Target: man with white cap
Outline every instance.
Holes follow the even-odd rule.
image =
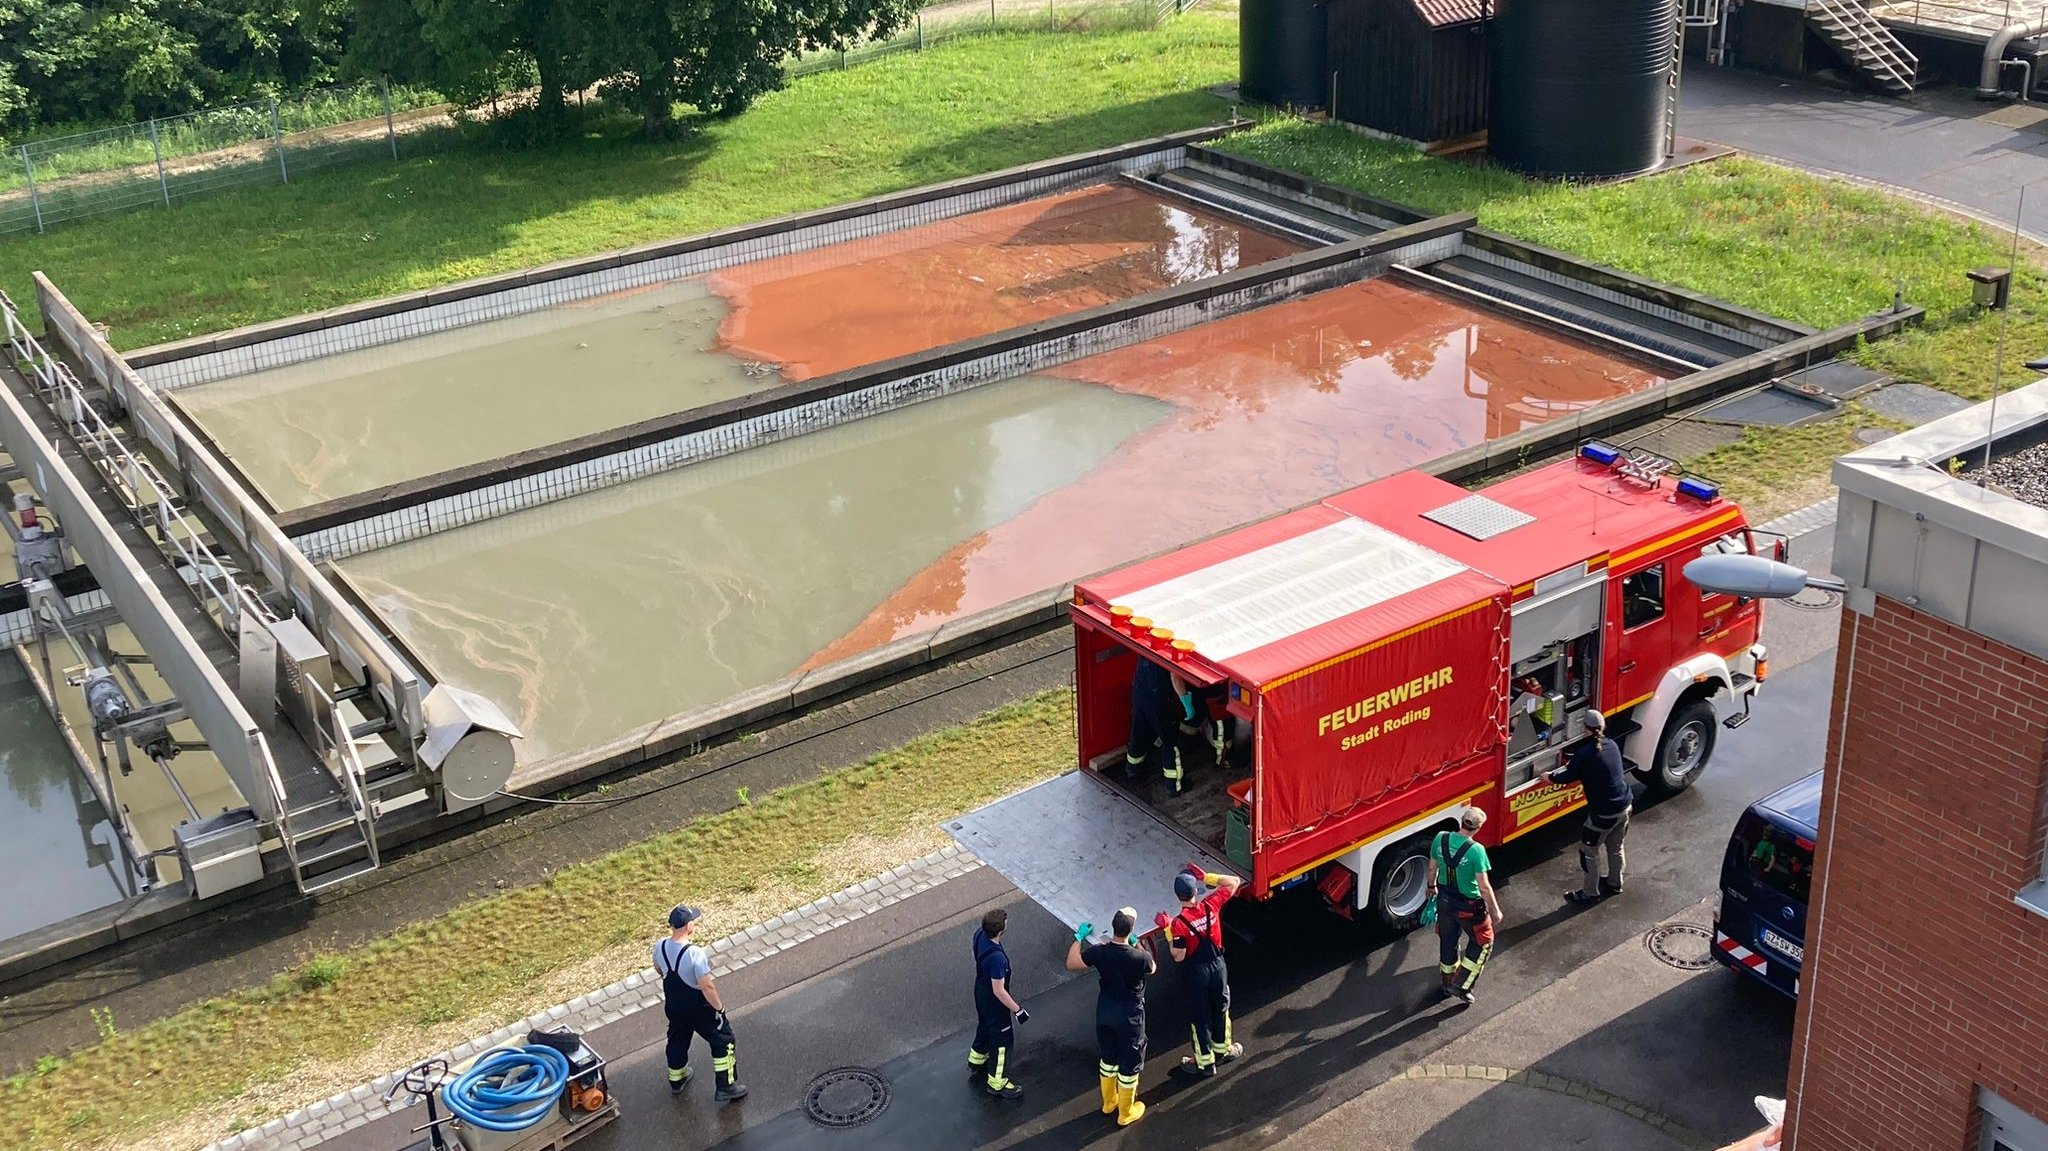
[[[1094,967],[1100,980],[1096,1025],[1098,1045],[1098,1073],[1104,1114],[1116,1113],[1118,1126],[1128,1126],[1143,1116],[1146,1106],[1136,1098],[1146,1046],[1145,1009],[1145,981],[1157,967],[1151,951],[1134,945],[1137,911],[1129,906],[1116,911],[1111,921],[1112,941],[1087,945],[1094,925],[1080,924],[1064,964],[1069,971],[1079,972]]]
[[[1625,841],[1632,813],[1633,793],[1618,744],[1607,736],[1605,717],[1597,710],[1588,710],[1584,720],[1588,739],[1574,751],[1567,765],[1544,776],[1552,784],[1582,783],[1587,802],[1579,852],[1582,870],[1582,886],[1565,893],[1566,902],[1580,906],[1591,905],[1606,896],[1621,894],[1624,885]],[[1602,879],[1600,859],[1603,848],[1607,859],[1607,876]]]
[[[703,915],[701,909],[679,904],[669,914],[671,936],[654,944],[654,965],[662,980],[667,1031],[667,1063],[670,1091],[679,1095],[693,1076],[688,1063],[692,1037],[702,1036],[711,1049],[715,1083],[714,1099],[722,1103],[745,1098],[749,1089],[736,1081],[736,1043],[704,949],[691,939]]]

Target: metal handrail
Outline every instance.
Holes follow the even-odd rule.
[[[215,621],[231,633],[243,611],[272,622],[276,617],[233,574],[177,507],[167,485],[152,463],[130,451],[87,401],[81,386],[67,365],[52,355],[23,323],[11,298],[0,290],[0,316],[4,316],[5,341],[15,366],[29,369],[25,379],[60,421],[65,421],[82,451],[88,445],[99,455],[92,462],[147,534],[153,517],[158,548],[168,542],[187,565],[183,582],[203,588],[202,605],[210,598],[209,619],[217,606],[221,616]],[[298,879],[298,862],[288,814],[288,798],[280,770],[262,731],[248,732],[252,757],[271,793],[280,835]],[[148,487],[156,507],[147,510],[134,485],[137,478]]]
[[[288,798],[281,772],[268,747],[267,739],[260,732],[255,735],[255,745],[260,763],[277,798],[276,818],[280,839],[292,869],[295,886],[302,888],[304,884],[295,835],[292,829]]]
[[[1870,49],[1882,61],[1887,55],[1895,58],[1890,64],[1896,74],[1901,66],[1917,74],[1918,58],[1894,37],[1888,36],[1883,41],[1872,35],[1861,21],[1875,21],[1866,10],[1846,0],[1810,0],[1811,5],[1836,18],[1843,30],[1865,47]],[[1895,77],[1909,83],[1913,77],[1909,74]],[[1852,8],[1856,9],[1853,16],[1848,12]]]
[[[30,383],[59,419],[66,421],[76,443],[84,450],[140,527],[154,536],[160,549],[167,543],[184,562],[192,577],[187,582],[204,589],[203,602],[210,599],[209,617],[217,610],[216,624],[231,636],[243,611],[274,623],[275,617],[245,585],[227,575],[232,570],[202,539],[199,530],[176,506],[174,493],[153,463],[133,452],[87,401],[83,389],[68,366],[50,354],[21,321],[13,301],[0,290],[0,311],[4,311],[6,338],[18,365],[26,361],[30,368]],[[139,479],[151,499],[145,500],[135,486]]]

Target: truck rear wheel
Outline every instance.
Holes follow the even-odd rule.
[[[1660,737],[1654,760],[1645,773],[1652,791],[1659,795],[1672,795],[1689,788],[1707,766],[1716,743],[1718,725],[1715,710],[1707,699],[1696,699],[1683,704],[1672,712]]]
[[[1377,920],[1395,933],[1406,933],[1418,925],[1422,910],[1428,899],[1428,868],[1430,837],[1424,836],[1400,844],[1381,853],[1375,863],[1370,892],[1370,909]]]

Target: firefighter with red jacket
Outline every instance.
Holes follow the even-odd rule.
[[[1206,1079],[1215,1076],[1218,1063],[1228,1063],[1242,1054],[1243,1046],[1232,1041],[1228,981],[1223,952],[1222,908],[1240,889],[1243,880],[1236,876],[1203,872],[1192,863],[1173,882],[1181,907],[1172,918],[1161,911],[1154,920],[1181,970],[1193,1037],[1193,1054],[1184,1058],[1174,1072],[1189,1078]]]

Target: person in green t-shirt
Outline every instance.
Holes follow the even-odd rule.
[[[1431,897],[1437,901],[1437,928],[1440,944],[1441,995],[1458,998],[1467,1005],[1475,1003],[1474,986],[1492,949],[1502,914],[1489,876],[1490,864],[1485,848],[1473,838],[1486,821],[1486,812],[1469,807],[1460,819],[1460,830],[1439,832],[1434,836],[1429,853],[1428,880]],[[1461,937],[1469,937],[1460,955]]]

